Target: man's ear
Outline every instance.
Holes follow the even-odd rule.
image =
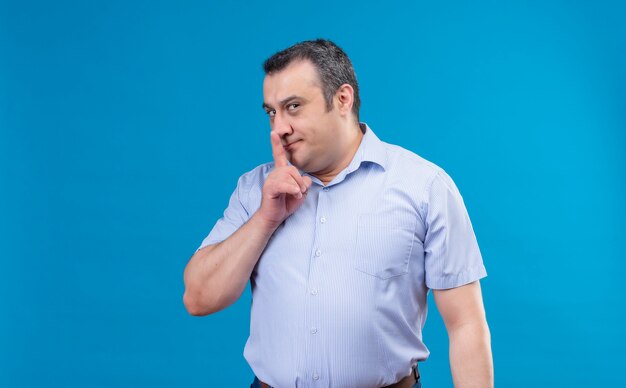
[[[346,115],[351,114],[354,101],[354,91],[351,85],[346,83],[341,86],[336,92],[335,97],[336,106],[339,110],[342,115]]]

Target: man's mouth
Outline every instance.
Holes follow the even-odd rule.
[[[294,144],[298,143],[301,140],[297,140],[295,141],[294,141],[285,145],[284,147],[286,150],[290,150]]]

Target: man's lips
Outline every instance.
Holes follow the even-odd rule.
[[[284,147],[286,150],[290,150],[294,144],[298,143],[301,140],[297,140],[295,141],[294,141],[285,145]]]

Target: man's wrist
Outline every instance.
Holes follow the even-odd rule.
[[[268,220],[256,211],[253,215],[248,223],[256,230],[258,230],[264,234],[272,235],[282,222],[277,222]]]

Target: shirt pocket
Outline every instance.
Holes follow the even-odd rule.
[[[356,245],[354,252],[354,268],[359,271],[383,279],[388,279],[392,277],[407,274],[409,267],[409,261],[414,242],[415,224],[411,225],[400,223],[388,215],[371,214],[361,214],[358,219]]]

